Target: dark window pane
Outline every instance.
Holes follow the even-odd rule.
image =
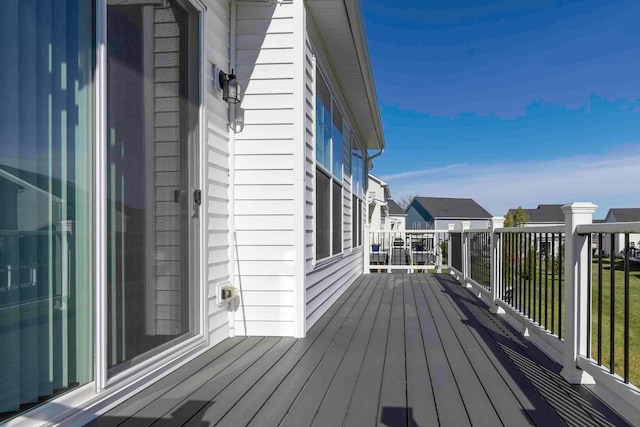
[[[330,245],[331,231],[330,226],[331,219],[330,215],[331,197],[330,193],[331,183],[331,178],[319,169],[317,169],[316,178],[316,259],[321,259],[330,256]]]
[[[352,197],[352,247],[358,247],[358,238],[359,234],[360,224],[358,220],[358,200],[354,194]]]
[[[332,199],[333,197],[332,214],[333,221],[332,228],[333,238],[332,249],[333,255],[342,252],[342,224],[343,220],[342,213],[342,186],[333,181],[333,192]]]

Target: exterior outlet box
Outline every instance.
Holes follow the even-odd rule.
[[[236,297],[238,294],[237,288],[233,286],[230,282],[226,281],[228,282],[223,282],[217,285],[216,290],[216,300],[218,306],[222,306],[229,303],[232,299]]]

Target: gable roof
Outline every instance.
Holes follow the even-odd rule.
[[[563,204],[540,204],[536,209],[523,209],[527,216],[527,223],[565,223],[565,216],[562,210]],[[515,215],[517,209],[509,209],[509,213]]]
[[[606,217],[607,221],[611,215],[615,218],[616,222],[633,222],[640,221],[640,208],[611,208]]]
[[[415,197],[414,201],[421,205],[434,219],[445,218],[478,219],[488,219],[493,218],[491,214],[476,202],[472,199],[452,198],[422,197]]]
[[[387,202],[388,209],[389,213],[389,215],[396,216],[406,216],[406,214],[405,210],[394,201],[392,199],[388,199]]]

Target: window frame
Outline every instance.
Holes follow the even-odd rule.
[[[344,150],[345,138],[350,139],[352,135],[344,136],[345,128],[352,129],[339,103],[322,71],[318,69],[316,73],[315,96],[316,100],[315,123],[314,145],[315,151],[314,159],[316,170],[314,180],[314,190],[315,194],[314,205],[314,259],[316,263],[325,261],[343,255],[345,251],[344,236],[344,185],[345,171]],[[318,218],[320,210],[318,202],[318,173],[323,173],[329,177],[329,206],[321,209],[328,209],[329,223],[329,255],[318,256],[319,237],[318,226]],[[322,103],[323,113],[329,111],[328,116],[324,116],[322,127],[323,134],[320,136],[318,130],[318,104]],[[334,138],[334,130],[341,135],[340,146],[341,155],[339,159],[334,159],[334,147],[336,142]],[[324,142],[326,138],[324,133],[327,129],[326,120],[330,120],[331,135],[329,139],[328,152]],[[319,90],[321,84],[326,90],[327,102],[330,106],[325,105]],[[319,160],[318,143],[323,144],[322,158]],[[336,114],[340,114],[340,129],[336,125],[335,120]],[[336,191],[340,191],[340,197],[336,199]],[[337,167],[341,168],[339,172],[333,169]],[[323,161],[327,161],[328,165],[324,165]],[[339,167],[337,163],[335,160],[339,160]],[[336,223],[337,218],[342,219]]]

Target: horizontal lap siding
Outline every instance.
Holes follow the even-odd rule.
[[[235,313],[235,333],[239,335],[294,335],[295,290],[294,181],[294,154],[293,23],[293,5],[289,3],[282,4],[238,2],[237,9],[236,49],[237,76],[245,91],[241,104],[244,126],[235,136],[234,173],[235,281],[241,288],[242,307]]]
[[[318,44],[317,40],[312,40],[313,36],[310,32],[311,20],[307,20],[307,28],[305,60],[306,96],[305,108],[306,115],[305,168],[306,189],[305,194],[305,222],[306,226],[305,241],[306,305],[305,309],[307,330],[317,321],[338,298],[363,272],[363,257],[361,248],[352,249],[351,233],[352,227],[352,213],[351,178],[346,176],[343,182],[343,253],[331,260],[318,266],[314,266],[314,248],[315,176],[315,86],[314,75],[313,46]],[[330,64],[324,64],[324,70],[331,70]],[[327,79],[332,77],[324,75]]]
[[[212,93],[208,90],[205,95],[205,136],[204,165],[205,163],[202,213],[206,223],[206,247],[205,260],[206,264],[207,302],[206,306],[207,314],[206,324],[208,328],[210,344],[216,344],[229,336],[229,323],[227,310],[218,308],[215,302],[215,285],[230,278],[229,267],[229,159],[228,105],[221,98],[220,93]],[[205,33],[205,59],[206,79],[212,79],[210,64],[227,64],[229,60],[229,34],[230,12],[228,2],[220,0],[207,0],[207,27]]]

